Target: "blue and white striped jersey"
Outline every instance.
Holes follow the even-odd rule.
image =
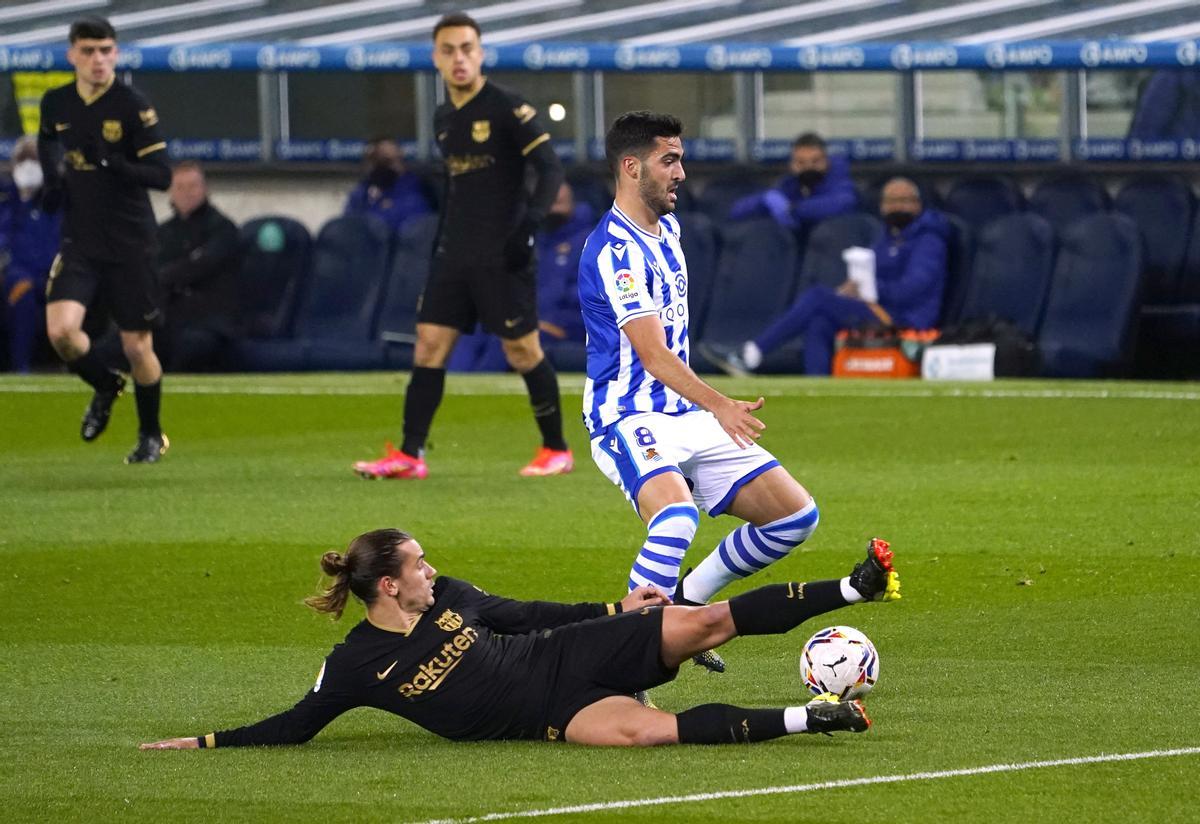
[[[644,369],[634,348],[621,330],[625,323],[638,317],[657,316],[664,326],[667,347],[685,363],[689,363],[687,290],[688,282],[686,263],[680,244],[680,229],[677,217],[666,215],[658,221],[659,236],[646,233],[614,205],[587,239],[580,262],[579,283],[580,304],[587,335],[587,375],[583,403],[584,421],[593,438],[624,416],[642,412],[681,413],[697,407],[659,381]]]

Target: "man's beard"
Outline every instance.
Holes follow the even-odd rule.
[[[645,172],[639,181],[639,194],[644,202],[648,206],[660,217],[674,211],[675,206],[670,200],[667,191],[659,189],[649,174]]]

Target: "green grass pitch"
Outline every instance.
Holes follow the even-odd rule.
[[[454,744],[372,709],[350,712],[302,748],[139,753],[137,742],[243,724],[289,706],[310,686],[324,655],[362,611],[334,624],[301,606],[318,582],[318,554],[370,528],[398,525],[418,535],[436,568],[509,596],[573,601],[617,598],[644,531],[625,501],[592,464],[578,416],[580,378],[564,376],[564,408],[578,469],[565,478],[520,479],[515,472],[534,452],[535,431],[518,377],[451,377],[429,455],[432,474],[425,482],[365,482],[348,471],[351,460],[374,455],[398,427],[404,375],[169,377],[163,416],[174,447],[161,465],[126,467],[120,461],[134,441],[133,399],[120,400],[109,433],[92,445],[80,443],[76,429],[88,395],[76,380],[54,376],[0,379],[0,795],[7,820],[247,820],[420,822],[608,803],[1200,746],[1200,390],[1192,384],[1002,382],[976,386],[765,378],[719,385],[737,396],[767,395],[765,444],[812,491],[822,509],[821,527],[804,549],[728,593],[769,582],[839,577],[848,571],[873,533],[892,541],[905,590],[902,602],[849,608],[784,636],[736,640],[723,649],[730,671],[717,677],[689,667],[654,698],[670,711],[711,700],[766,707],[803,702],[796,659],[803,640],[821,626],[843,622],[867,631],[881,651],[881,679],[867,702],[876,726],[864,736],[795,736],[756,746],[604,751],[543,742]],[[1183,755],[563,813],[549,820],[624,821],[1196,821],[1200,754]],[[704,518],[688,563],[695,563],[736,523]]]

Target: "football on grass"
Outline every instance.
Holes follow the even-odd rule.
[[[861,697],[870,691],[876,682],[879,674],[879,658],[873,643],[859,630],[845,626],[834,626],[817,631],[804,645],[800,661],[800,670],[803,683],[814,694],[831,693],[843,700]]]

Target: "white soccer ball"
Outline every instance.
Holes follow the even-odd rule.
[[[857,629],[845,626],[834,626],[817,631],[804,645],[800,660],[800,672],[803,683],[813,694],[832,693],[840,700],[848,700],[862,696],[869,692],[877,681],[879,673],[879,656],[870,639]]]

